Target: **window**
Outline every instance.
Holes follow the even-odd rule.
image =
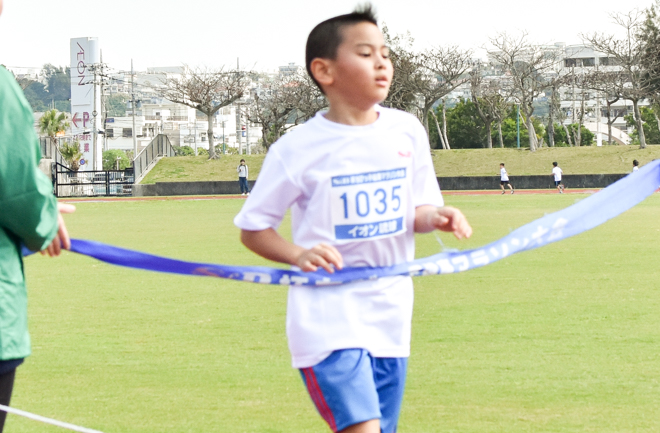
[[[127,138],[133,137],[132,136],[132,128],[122,128],[122,137]]]
[[[112,128],[107,128],[105,132],[107,138],[114,138],[114,129]]]
[[[587,67],[594,67],[595,65],[595,58],[583,58],[582,61],[582,66]]]
[[[600,57],[599,60],[599,64],[605,66],[615,66],[619,65],[619,61],[615,58],[611,57]]]

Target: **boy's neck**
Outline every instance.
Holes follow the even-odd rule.
[[[328,120],[337,123],[354,126],[359,126],[368,125],[375,122],[378,118],[379,114],[374,105],[368,108],[357,107],[349,104],[343,104],[338,101],[334,102],[330,101],[328,112],[323,115]]]

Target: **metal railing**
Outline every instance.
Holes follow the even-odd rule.
[[[133,165],[135,182],[139,182],[153,164],[157,161],[159,157],[167,156],[172,157],[176,155],[168,137],[163,134],[159,134],[141,151],[133,161]]]
[[[54,178],[54,192],[57,197],[83,197],[106,196],[128,196],[132,195],[132,188],[134,181],[134,174],[133,169],[119,170],[74,171],[59,163],[55,163]]]

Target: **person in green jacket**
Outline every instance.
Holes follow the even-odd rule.
[[[15,79],[4,67],[0,66],[0,404],[9,405],[16,369],[30,353],[30,339],[27,328],[27,297],[21,249],[21,245],[50,256],[58,256],[63,248],[70,249],[70,240],[60,212],[69,213],[76,209],[72,206],[57,203],[50,180],[38,168],[40,153],[38,139],[34,130],[32,111]],[[0,410],[0,433],[3,429],[6,413]],[[0,0],[0,15],[2,11],[2,0]]]

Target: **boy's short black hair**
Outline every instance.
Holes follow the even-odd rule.
[[[634,166],[638,166],[639,164],[639,162],[635,159],[634,161],[633,159],[633,164]]]
[[[559,164],[556,162],[551,163],[554,165],[552,166],[556,166],[555,167]]]
[[[366,3],[357,7],[352,13],[334,17],[320,23],[309,34],[306,45],[306,69],[309,75],[323,93],[323,89],[315,79],[311,71],[311,62],[316,58],[335,59],[337,54],[337,50],[343,39],[342,31],[344,27],[357,24],[363,22],[367,22],[377,25],[377,20],[374,9],[370,3]]]
[[[500,163],[501,167],[502,166],[506,165],[504,163]]]

